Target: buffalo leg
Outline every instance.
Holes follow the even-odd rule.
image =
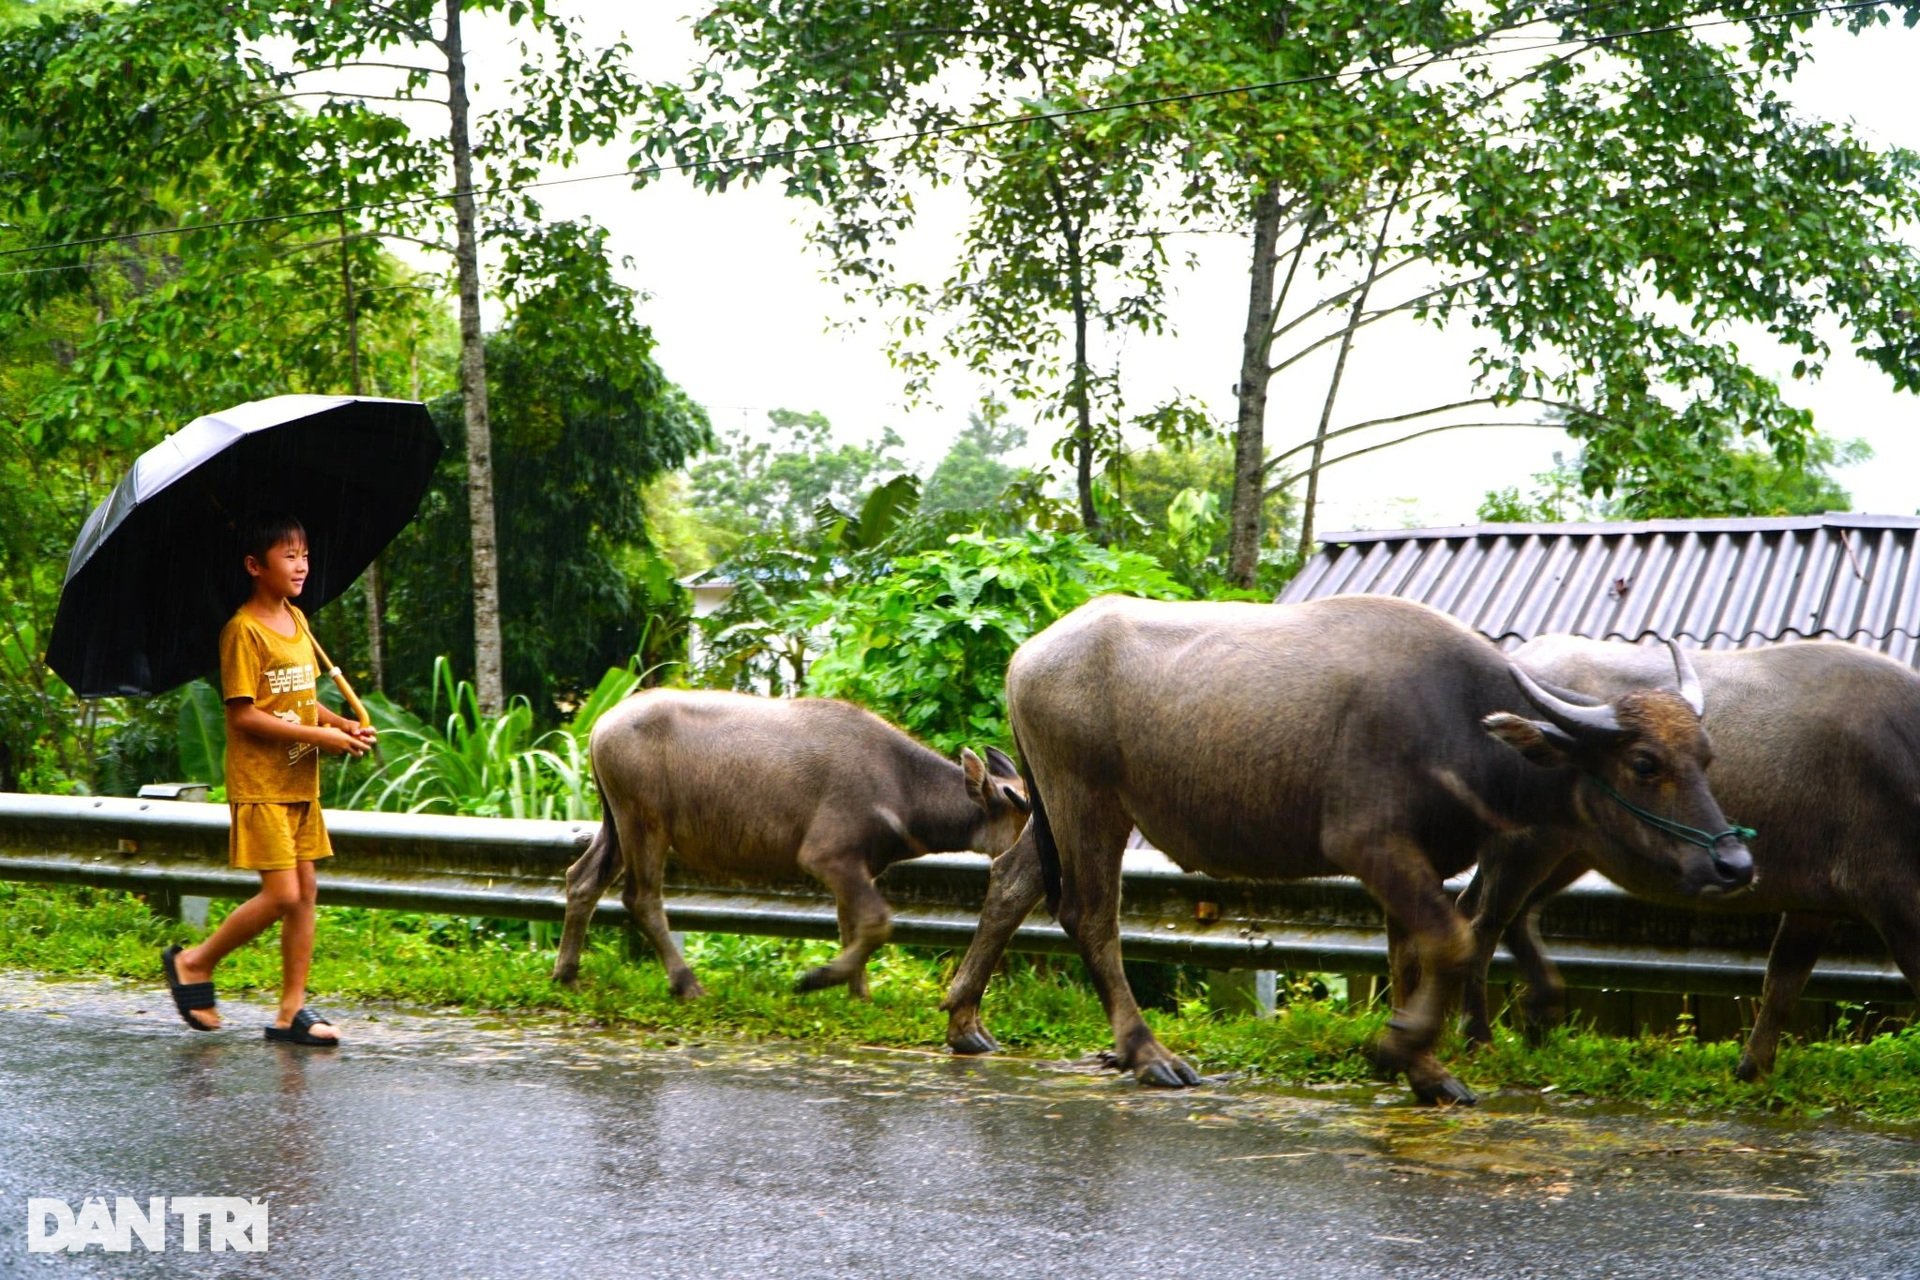
[[[1407,938],[1396,965],[1396,977],[1411,980],[1417,968],[1418,984],[1407,996],[1397,991],[1395,1013],[1373,1050],[1376,1063],[1384,1071],[1405,1073],[1416,1095],[1424,1102],[1472,1104],[1475,1096],[1439,1064],[1432,1051],[1474,951],[1473,932],[1452,903],[1426,855],[1406,837],[1387,836],[1350,843],[1335,864],[1352,867]]]
[[[582,854],[568,869],[565,880],[566,906],[564,923],[552,978],[556,982],[571,984],[577,980],[579,963],[590,921],[602,895],[622,869],[620,847],[609,814]]]
[[[1763,985],[1763,991],[1754,1026],[1735,1073],[1743,1081],[1759,1081],[1772,1071],[1784,1022],[1799,997],[1834,926],[1834,918],[1790,911],[1783,914],[1770,950]]]
[[[633,920],[658,954],[666,970],[672,995],[684,999],[698,998],[706,993],[673,939],[664,909],[663,892],[665,863],[669,842],[664,829],[649,823],[638,831],[624,830],[620,833],[624,842],[631,837],[628,882],[623,892],[623,900]]]
[[[850,904],[844,901],[836,901],[836,908],[839,939],[843,952],[854,944],[858,938],[859,926],[853,916]],[[871,998],[865,960],[846,980],[846,989],[849,999],[866,1000]]]
[[[1546,852],[1510,844],[1484,856],[1458,905],[1470,923],[1475,945],[1463,986],[1463,1030],[1470,1045],[1489,1044],[1492,1038],[1488,991],[1488,970],[1498,942],[1504,940],[1522,974],[1526,990],[1522,1008],[1529,1033],[1535,1036],[1564,1019],[1564,985],[1556,967],[1545,953],[1537,929],[1538,904],[1582,875],[1586,869],[1574,859],[1557,859]]]
[[[979,923],[940,1007],[950,1013],[946,1042],[956,1054],[981,1054],[997,1052],[1000,1046],[985,1027],[979,1010],[985,990],[1014,933],[1045,895],[1031,826],[1012,847],[994,859]]]
[[[1566,1000],[1565,983],[1552,959],[1546,954],[1538,926],[1541,902],[1552,892],[1543,890],[1508,927],[1502,937],[1522,976],[1524,991],[1520,1001],[1521,1022],[1529,1042],[1537,1046],[1544,1041],[1547,1032],[1566,1022]],[[1484,993],[1486,968],[1478,969],[1478,985]]]
[[[808,992],[838,985],[850,985],[863,974],[867,960],[890,936],[890,909],[871,878],[864,856],[844,842],[815,842],[811,840],[799,851],[799,866],[835,893],[843,948],[833,960],[806,973],[794,984],[797,992]]]
[[[1061,860],[1062,881],[1059,920],[1064,930],[1074,939],[1112,1026],[1115,1046],[1111,1061],[1121,1070],[1131,1070],[1139,1083],[1183,1088],[1200,1083],[1198,1073],[1158,1042],[1144,1021],[1124,973],[1118,925],[1119,885],[1125,842],[1133,823],[1122,811],[1060,788],[1048,791],[1048,818]]]
[[[1388,953],[1390,1003],[1395,1009],[1405,1007],[1420,984],[1420,967],[1417,949],[1407,931],[1396,919],[1390,916],[1385,923]]]

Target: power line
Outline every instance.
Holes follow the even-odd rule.
[[[1027,113],[890,134],[870,135],[706,160],[667,163],[486,188],[462,188],[436,194],[105,235],[0,250],[0,258],[293,221],[443,203],[465,197],[488,200],[516,193],[623,178],[655,177],[674,172],[744,168],[783,159],[1013,127],[1021,125],[1210,100],[1225,97],[1384,76],[1396,71],[1419,70],[1439,65],[1577,47],[1603,46],[1632,39],[1884,7],[1902,0],[1841,0],[1770,13],[1692,21],[1716,8],[1702,9],[1686,21],[1572,39],[1543,40],[1532,44],[1422,57],[1409,61],[1104,104]],[[0,272],[0,277],[88,269],[79,265]],[[1597,4],[1582,12],[1613,6]]]

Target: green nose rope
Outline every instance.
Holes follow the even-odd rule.
[[[1737,825],[1716,834],[1692,827],[1650,812],[1628,800],[1596,775],[1587,773],[1586,777],[1602,791],[1643,822],[1664,833],[1710,850],[1721,841],[1731,837],[1746,841],[1754,839],[1759,833],[1754,829]]]

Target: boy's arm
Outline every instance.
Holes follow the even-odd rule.
[[[341,716],[333,711],[324,704],[318,704],[318,720],[321,725],[338,728],[349,734],[372,745],[377,737],[377,731],[372,725],[362,726],[357,720]]]
[[[233,698],[225,702],[226,723],[230,731],[281,742],[306,742],[326,751],[360,756],[370,749],[372,741],[325,722],[313,727],[282,720],[261,710],[248,698]],[[336,721],[340,719],[322,706],[320,712]]]

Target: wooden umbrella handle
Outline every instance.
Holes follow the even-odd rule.
[[[348,706],[362,727],[371,727],[371,717],[338,666],[334,664],[321,646],[317,638],[309,630],[308,635],[320,663],[335,683]]]

